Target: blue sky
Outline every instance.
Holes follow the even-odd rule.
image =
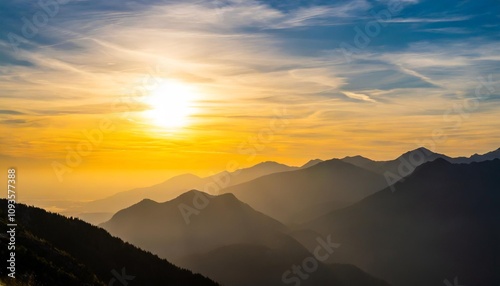
[[[464,87],[463,78],[471,79],[480,75],[498,74],[499,6],[497,1],[442,1],[392,0],[369,1],[363,0],[343,1],[115,1],[62,1],[57,6],[58,13],[50,16],[46,26],[39,27],[31,39],[23,35],[24,18],[32,23],[35,16],[43,10],[39,4],[27,1],[3,1],[0,16],[2,20],[1,37],[2,48],[0,58],[2,66],[30,68],[41,70],[48,67],[31,57],[53,53],[64,54],[106,52],[107,44],[123,45],[124,35],[119,38],[111,31],[116,30],[139,32],[143,29],[152,35],[145,35],[144,44],[151,40],[148,36],[159,38],[162,30],[166,35],[173,30],[177,32],[197,33],[201,36],[215,39],[223,37],[249,45],[247,53],[265,60],[274,52],[291,60],[284,63],[254,63],[250,60],[240,64],[263,72],[309,68],[317,68],[319,73],[331,71],[343,82],[341,86],[353,92],[358,92],[378,89],[388,91],[399,88],[446,89],[449,97],[458,92],[442,85],[451,81],[461,87],[456,97],[467,96],[474,86]],[[224,47],[218,46],[207,52],[216,57],[226,52]],[[333,89],[330,96],[346,96],[337,89]],[[40,1],[49,7],[54,10],[54,1]],[[69,66],[86,64],[76,61],[66,62]],[[228,49],[239,49],[222,41]],[[13,44],[18,47],[18,52],[14,53]],[[139,35],[133,41],[142,42]]]

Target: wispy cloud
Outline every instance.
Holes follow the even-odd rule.
[[[0,123],[3,124],[12,125],[23,124],[27,123],[27,120],[19,119],[8,119],[6,120],[0,120]]]
[[[0,110],[0,116],[1,114],[8,115],[19,115],[24,113],[18,111],[12,110]]]
[[[305,8],[301,8],[291,12],[271,27],[276,28],[289,28],[309,26],[335,25],[340,24],[345,24],[346,22],[345,18],[358,17],[367,12],[372,6],[365,0],[356,0],[354,1],[346,2],[341,4],[325,6],[316,6]]]
[[[474,32],[466,28],[450,27],[446,27],[444,28],[435,28],[421,29],[420,31],[432,33],[436,33],[453,34],[468,34]]]
[[[350,92],[346,91],[342,91],[342,93],[346,95],[347,97],[358,100],[370,102],[377,102],[369,96],[365,94],[359,93]]]
[[[465,21],[471,19],[471,17],[469,16],[459,16],[455,17],[443,17],[437,18],[439,17],[433,18],[396,18],[388,20],[385,22],[392,23],[435,23],[454,22],[458,22]]]

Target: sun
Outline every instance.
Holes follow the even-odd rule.
[[[144,101],[151,109],[145,112],[146,117],[155,125],[166,129],[178,129],[186,126],[189,122],[189,118],[195,111],[194,103],[198,96],[197,90],[193,87],[187,84],[181,82],[170,80],[163,80],[154,87],[146,97]]]

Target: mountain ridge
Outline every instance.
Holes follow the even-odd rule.
[[[243,286],[271,286],[283,283],[282,272],[296,264],[300,264],[304,259],[313,256],[303,246],[288,235],[288,229],[282,223],[254,210],[247,204],[240,201],[231,193],[215,196],[196,190],[191,190],[168,202],[152,204],[148,200],[121,211],[111,220],[102,226],[113,234],[166,258],[185,268],[199,272],[226,285]],[[338,285],[375,286],[388,286],[388,284],[365,273],[353,266],[349,269],[332,271],[328,265],[318,262],[318,269],[309,281],[301,281],[301,285],[309,286],[335,283],[339,279],[338,275],[352,279],[358,279],[356,283]],[[191,219],[190,224],[184,221],[178,207],[184,204],[196,207],[199,213]],[[205,196],[206,204],[195,204],[203,201],[200,196]],[[144,221],[148,221],[148,227],[143,227]],[[157,242],[151,245],[152,240]],[[144,206],[150,208],[144,210]]]
[[[245,183],[223,189],[221,193],[234,193],[238,199],[246,202],[255,209],[283,222],[291,224],[294,212],[327,202],[336,202],[342,205],[354,202],[386,186],[386,180],[380,175],[338,159],[331,159],[319,163],[309,168],[267,175]]]
[[[464,164],[453,164],[442,158],[420,165],[403,181],[396,183],[393,190],[389,187],[366,198],[344,209],[336,210],[303,225],[303,229],[309,229],[323,233],[333,233],[338,241],[345,242],[332,262],[353,264],[395,285],[441,285],[444,277],[453,277],[454,273],[459,273],[464,285],[497,285],[500,281],[500,275],[493,270],[500,268],[500,250],[495,242],[500,240],[500,212],[498,208],[500,204],[500,159]]]
[[[197,285],[219,285],[211,280],[202,276],[180,268],[157,256],[126,243],[120,239],[112,236],[104,230],[74,218],[69,218],[37,208],[20,204],[16,204],[16,221],[18,226],[16,230],[16,258],[19,262],[16,275],[20,282],[35,283],[25,285],[52,285],[56,286],[79,285],[108,285],[114,277],[113,271],[121,274],[125,273],[131,284],[144,285],[178,285],[182,282],[186,284]],[[7,218],[7,201],[1,198],[0,213],[0,223],[5,228],[7,223],[3,218]],[[2,247],[0,251],[2,257],[7,257],[7,248]],[[3,270],[0,278],[5,278]],[[3,243],[5,236],[0,236]]]

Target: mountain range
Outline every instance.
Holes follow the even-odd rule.
[[[157,254],[181,266],[201,273],[226,285],[279,285],[284,282],[283,277],[285,270],[299,264],[311,255],[305,247],[289,236],[287,227],[279,222],[254,210],[248,205],[240,201],[232,194],[225,194],[214,196],[194,190],[184,194],[173,200],[162,203],[146,200],[119,212],[109,221],[101,225],[112,234],[120,237],[131,243]],[[323,285],[327,284],[346,285],[388,285],[388,284],[365,273],[352,265],[324,264],[317,261],[318,267],[307,281],[302,281],[302,285]],[[183,208],[197,208],[199,213],[191,214],[187,222]]]
[[[337,159],[333,159],[316,164],[306,169],[272,174],[258,178],[249,182],[223,189],[223,193],[232,193],[241,200],[249,204],[256,209],[284,223],[292,223],[296,213],[301,212],[304,216],[308,216],[308,210],[317,209],[317,205],[328,202],[332,205],[335,204],[339,207],[347,206],[385,187],[386,182],[383,176]]]
[[[160,202],[171,200],[185,192],[194,189],[198,189],[205,192],[215,194],[232,192],[237,189],[246,187],[240,185],[251,182],[256,185],[261,182],[253,182],[267,175],[304,170],[325,161],[318,159],[314,159],[299,167],[289,166],[275,162],[264,162],[248,168],[220,172],[208,177],[203,178],[190,174],[179,175],[159,184],[148,187],[140,188],[118,193],[109,197],[85,203],[77,207],[72,207],[70,211],[65,214],[79,217],[89,222],[97,225],[110,219],[113,214],[120,210],[137,203],[146,198]],[[452,158],[445,155],[433,152],[425,148],[421,147],[403,154],[395,159],[387,161],[376,161],[360,156],[346,157],[339,160],[376,174],[384,176],[385,186],[391,185],[409,175],[415,168],[424,163],[441,158],[453,163],[463,163],[478,162],[500,158],[500,149],[481,155],[475,154],[469,157],[462,157]],[[332,200],[328,198],[318,197],[319,203],[313,202],[302,207],[291,216],[286,215],[279,217],[285,221],[298,222],[303,222],[305,218],[312,218],[321,214],[331,206],[338,208],[344,207],[353,201],[349,198],[345,202],[338,199]],[[379,190],[380,185],[376,185],[372,192]],[[353,197],[358,196],[353,193]]]
[[[453,158],[418,148],[390,161],[378,162],[355,157],[317,162],[309,167],[265,175],[249,181],[222,189],[220,195],[212,195],[195,190],[187,192],[172,200],[162,203],[146,200],[121,211],[102,226],[113,234],[186,268],[200,273],[226,285],[268,285],[293,284],[283,272],[311,256],[318,246],[318,239],[330,239],[339,245],[325,261],[320,261],[314,273],[304,280],[300,280],[301,285],[411,285],[442,285],[443,281],[457,277],[466,285],[499,285],[500,277],[496,270],[500,268],[500,250],[497,244],[500,239],[500,159],[495,159],[497,152],[465,158]],[[389,185],[385,176],[388,171],[405,177]]]
[[[108,220],[113,214],[122,209],[135,204],[146,198],[160,202],[168,201],[192,189],[199,189],[210,193],[217,192],[222,188],[243,183],[268,174],[295,170],[312,166],[320,161],[318,160],[312,160],[301,167],[294,167],[270,161],[260,163],[254,166],[247,168],[235,170],[231,172],[227,171],[220,172],[208,177],[202,178],[192,174],[185,174],[174,177],[162,183],[148,187],[140,188],[118,193],[114,195],[101,199],[89,202],[81,206],[71,210],[71,214],[86,220],[91,223],[98,224]]]

